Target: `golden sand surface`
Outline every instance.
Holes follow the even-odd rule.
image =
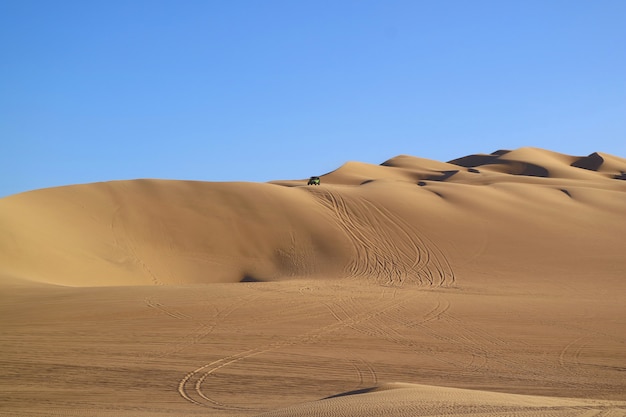
[[[137,180],[77,185],[32,191],[0,199],[0,416],[462,416],[626,416],[626,180],[626,159],[601,153],[578,158],[532,147],[460,158],[446,163],[402,155],[378,165],[351,162],[321,177],[321,186],[306,186],[307,179],[252,183],[212,183],[185,181]]]

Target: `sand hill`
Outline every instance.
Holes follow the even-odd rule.
[[[350,162],[321,177],[321,186],[306,186],[306,180],[285,180],[266,183],[210,183],[186,181],[140,180],[75,185],[33,191],[0,199],[0,327],[3,331],[0,415],[105,415],[362,416],[473,415],[477,416],[626,415],[626,309],[622,300],[626,289],[626,260],[623,241],[626,234],[626,159],[601,153],[573,157],[535,147],[466,156],[445,163],[401,154],[379,165]]]

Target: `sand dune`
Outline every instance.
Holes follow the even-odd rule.
[[[623,415],[626,411],[626,402],[578,399],[522,395],[421,385],[396,383],[389,383],[378,387],[338,395],[331,398],[278,410],[260,415],[265,417],[343,416],[347,417],[368,415],[385,416],[389,415],[406,417],[423,416],[466,415],[470,412],[472,416],[535,416],[558,415],[566,416],[599,415]]]
[[[546,252],[568,264],[585,263],[577,266],[595,270],[595,264],[620,255],[621,237],[618,231],[626,231],[623,215],[626,182],[613,178],[626,170],[625,159],[608,156],[572,157],[538,149],[525,148],[486,155],[474,155],[445,163],[404,156],[396,157],[379,166],[351,162],[322,177],[323,187],[306,187],[303,181],[278,181],[272,184],[229,183],[141,180],[82,185],[40,190],[4,198],[0,201],[1,239],[0,264],[4,275],[50,283],[79,286],[169,284],[280,280],[295,277],[351,276],[382,277],[398,284],[405,281],[450,284],[454,274],[473,264],[495,263],[506,250],[506,268],[522,268],[534,259],[543,265]],[[583,236],[602,236],[601,245]]]
[[[209,183],[188,181],[136,180],[76,185],[32,191],[0,199],[0,325],[1,331],[0,416],[73,415],[158,415],[304,416],[323,415],[398,416],[413,415],[540,416],[626,415],[626,337],[624,237],[626,233],[626,159],[598,152],[576,157],[534,147],[465,156],[445,163],[401,154],[378,165],[350,162],[321,177],[321,186],[306,186],[306,179],[251,183]]]

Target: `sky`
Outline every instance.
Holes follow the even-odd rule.
[[[330,172],[350,160],[378,164],[401,153],[444,162],[471,154],[531,146],[580,157],[598,151],[626,158],[626,1],[620,0],[377,0],[201,0],[56,0],[0,0],[0,197],[36,189],[82,183],[143,178],[213,181],[264,181],[305,178]]]

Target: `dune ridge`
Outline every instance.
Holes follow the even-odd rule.
[[[467,236],[499,235],[499,229],[517,222],[532,227],[536,231],[515,230],[516,238],[532,249],[541,240],[561,237],[563,222],[554,216],[566,210],[574,236],[622,226],[621,215],[626,184],[617,178],[626,170],[626,159],[594,153],[587,157],[575,157],[535,148],[523,148],[513,151],[498,151],[488,155],[472,155],[444,163],[403,155],[376,165],[349,163],[322,177],[322,187],[306,186],[304,181],[276,181],[268,184],[141,180],[69,186],[25,193],[0,199],[1,229],[0,275],[65,285],[131,285],[284,280],[299,276],[363,276],[398,284],[405,282],[450,285],[456,268],[461,268],[475,256],[452,246],[455,240],[470,248]],[[601,256],[591,247],[582,250],[593,257]],[[591,219],[591,211],[601,212],[602,220]],[[577,248],[551,249],[556,253],[567,253]]]

